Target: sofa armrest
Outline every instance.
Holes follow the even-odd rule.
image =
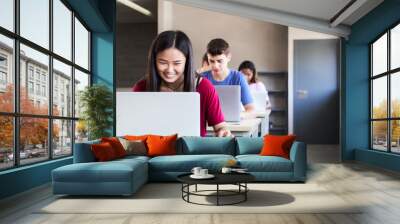
[[[293,177],[295,181],[304,181],[306,180],[307,166],[307,160],[306,143],[302,142],[295,141],[292,145],[290,152],[290,160],[293,162],[294,168],[293,174],[294,173]]]
[[[96,160],[91,150],[91,145],[99,143],[101,141],[89,141],[91,142],[75,143],[74,148],[73,159],[73,163],[78,163],[95,162]]]

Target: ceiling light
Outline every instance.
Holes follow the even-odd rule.
[[[129,0],[116,0],[120,3],[124,5],[141,13],[147,16],[151,16],[153,14],[150,11],[135,3]]]

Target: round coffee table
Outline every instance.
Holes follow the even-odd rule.
[[[215,177],[211,179],[194,179],[190,177],[191,173],[186,174],[178,175],[177,180],[182,183],[182,199],[187,202],[190,203],[202,205],[217,205],[217,206],[238,204],[247,200],[247,193],[249,190],[246,184],[255,180],[255,178],[253,175],[246,173],[231,173],[225,174],[219,173],[213,174]],[[190,200],[190,196],[216,197],[216,204],[207,204],[197,203]],[[231,197],[234,196],[241,196],[239,200],[229,203],[221,203],[221,197]],[[196,185],[215,185],[217,189],[213,190],[198,190]],[[234,185],[238,186],[237,190],[228,190],[220,189],[220,185]],[[190,191],[190,186],[195,185],[195,191]],[[204,193],[215,192],[215,194],[206,194]]]

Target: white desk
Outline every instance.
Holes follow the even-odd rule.
[[[227,126],[225,127],[232,132],[231,133],[235,136],[240,136],[255,137],[259,136],[260,124],[261,126],[262,119],[258,118],[254,118],[252,119],[246,119],[242,120],[239,122],[226,122]],[[214,132],[213,127],[207,127],[207,136],[214,136]]]
[[[261,137],[269,133],[269,116],[271,112],[270,108],[269,110],[263,111],[255,111],[256,117],[261,119],[261,122],[259,132],[259,136]]]

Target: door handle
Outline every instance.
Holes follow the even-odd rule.
[[[304,99],[308,97],[308,90],[298,90],[296,91],[299,99]]]

